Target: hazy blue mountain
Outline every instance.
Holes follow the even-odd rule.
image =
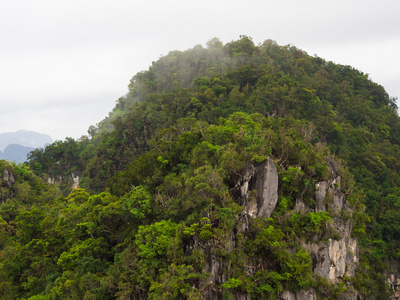
[[[3,152],[0,152],[0,159],[6,159],[10,161],[14,161],[18,163],[26,161],[28,153],[34,150],[36,148],[31,147],[27,147],[16,144],[11,144],[7,146]]]
[[[24,130],[20,130],[15,132],[0,133],[0,151],[4,151],[8,145],[14,144],[21,145],[21,146],[34,148],[43,147],[47,144],[52,144],[53,140],[49,135],[31,131]]]

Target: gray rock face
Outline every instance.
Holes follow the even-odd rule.
[[[12,173],[7,170],[9,169],[4,169],[3,172],[2,176],[0,178],[0,203],[1,203],[7,200],[6,199],[14,197],[14,192],[12,188],[12,187],[15,183],[15,179]]]
[[[333,209],[336,210],[341,210],[343,209],[344,201],[344,194],[341,192],[340,187],[340,180],[341,180],[340,176],[338,176],[332,181],[331,186],[331,187],[333,195]]]
[[[331,170],[333,177],[326,181],[317,183],[316,186],[315,199],[316,201],[315,212],[329,211],[334,215],[332,224],[331,225],[340,237],[338,240],[330,239],[326,242],[308,243],[303,245],[311,255],[314,267],[313,272],[336,284],[340,282],[345,275],[351,277],[355,277],[355,268],[359,259],[358,240],[351,236],[353,226],[351,221],[344,222],[341,212],[346,211],[351,217],[352,211],[348,206],[344,195],[340,189],[340,176],[338,176],[337,167],[332,160],[329,165],[334,168]],[[314,290],[302,291],[296,293],[284,292],[281,297],[286,300],[305,300],[318,299]],[[300,211],[309,211],[312,209],[305,207],[301,200],[297,200],[295,210]],[[348,294],[345,299],[359,299],[357,294]]]
[[[322,211],[333,210],[338,211],[342,210],[345,200],[344,194],[340,191],[340,183],[341,179],[339,175],[331,180],[320,182],[316,184],[316,207],[315,211],[319,212]]]
[[[314,263],[314,272],[329,280],[334,283],[340,282],[344,275],[351,277],[355,276],[355,266],[358,261],[358,244],[357,239],[350,237],[343,237],[338,241],[329,239],[329,241],[319,244],[306,244],[304,245],[311,255]]]
[[[266,218],[270,217],[276,206],[278,198],[278,174],[277,169],[272,160],[268,159],[266,162],[256,167],[253,165],[247,165],[244,169],[241,177],[236,187],[239,199],[243,204],[243,211],[240,217],[241,231],[244,232],[248,229],[248,220],[255,217]],[[229,261],[218,260],[215,254],[214,245],[197,241],[197,247],[202,248],[207,257],[204,272],[209,273],[210,277],[201,283],[200,288],[204,291],[204,299],[224,299],[223,295],[217,288],[227,280],[227,274],[231,267]],[[231,294],[232,299],[243,300],[250,300],[250,294],[237,291]],[[229,247],[229,251],[235,251],[234,233],[232,232],[227,241]],[[251,261],[247,262],[248,269],[247,273],[251,276],[255,268]]]
[[[3,180],[5,184],[9,187],[11,187],[15,182],[15,180],[12,173],[9,173],[7,169],[4,169],[3,174]]]
[[[338,167],[331,158],[328,162],[333,177],[323,182],[316,183],[316,196],[315,194],[316,203],[315,212],[330,211],[335,215],[332,226],[336,232],[340,235],[340,239],[336,240],[330,239],[329,241],[317,244],[307,244],[305,246],[313,257],[315,267],[314,272],[329,280],[334,283],[340,282],[344,275],[352,277],[355,275],[355,266],[358,261],[359,256],[358,249],[358,240],[351,236],[353,226],[351,221],[344,222],[341,216],[341,212],[346,211],[351,217],[352,211],[347,205],[345,197],[340,189],[341,179],[338,173]]]
[[[203,280],[200,284],[200,288],[203,292],[204,299],[224,299],[223,294],[215,287],[218,287],[226,281],[231,268],[229,260],[219,260],[215,253],[215,245],[209,241],[202,241],[196,238],[194,248],[199,248],[203,250],[207,258],[206,260],[206,264],[203,270],[204,273],[209,273],[210,275],[207,279]],[[227,244],[229,245],[228,250],[230,252],[234,251],[235,248],[234,235],[232,231],[228,237]],[[232,295],[234,299],[246,300],[250,300],[249,296],[246,294],[237,293]]]
[[[386,275],[388,279],[389,286],[390,286],[394,293],[392,300],[393,299],[400,299],[400,277],[399,268],[398,264],[394,261],[388,262],[389,269],[386,271]]]
[[[329,179],[316,184],[315,195],[316,204],[314,208],[305,204],[302,198],[297,199],[294,210],[304,213],[329,211],[332,221],[329,226],[335,233],[334,237],[326,241],[315,239],[316,242],[308,243],[303,242],[303,246],[309,253],[313,260],[313,271],[335,284],[339,284],[344,276],[355,277],[355,267],[359,260],[358,243],[357,239],[352,236],[353,225],[351,221],[352,209],[348,206],[345,196],[340,190],[341,180],[339,173],[339,168],[331,157],[328,162],[330,174]],[[234,191],[236,200],[244,207],[242,213],[239,217],[238,231],[245,233],[249,227],[249,218],[269,218],[275,209],[278,201],[278,172],[273,160],[269,159],[258,166],[246,165]],[[222,284],[226,279],[223,270],[230,269],[224,261],[218,261],[214,254],[212,249],[209,249],[206,270],[211,276],[205,285],[208,289],[207,299],[223,299],[212,287]],[[315,289],[303,290],[294,293],[285,290],[279,297],[285,300],[310,300],[318,299]],[[250,260],[245,263],[249,268],[247,273],[250,277],[258,267]],[[235,293],[231,295],[234,299],[250,299],[248,294]],[[359,295],[348,292],[343,299],[361,299]],[[230,250],[234,252],[234,237],[230,236]],[[349,220],[343,220],[343,212],[350,216]],[[394,284],[400,281],[394,278]]]
[[[253,218],[257,216],[258,209],[257,205],[257,201],[252,196],[254,195],[250,195],[251,188],[250,183],[252,179],[253,179],[256,172],[256,168],[252,165],[247,165],[244,170],[243,172],[241,181],[240,186],[240,196],[243,197],[244,201],[244,208],[245,214]]]
[[[326,211],[325,205],[324,201],[325,201],[326,194],[328,186],[327,182],[321,182],[316,184],[316,210],[317,212],[322,211]]]
[[[264,163],[256,167],[249,165],[245,167],[240,182],[240,195],[244,201],[243,209],[243,213],[251,217],[268,218],[270,217],[276,206],[278,199],[278,174],[277,169],[272,159],[268,158]]]
[[[312,289],[307,291],[304,290],[294,293],[287,291],[283,292],[281,296],[281,299],[284,300],[311,300],[318,299],[315,290]]]
[[[78,188],[79,188],[80,177],[77,174],[76,176],[72,174],[72,176],[71,174],[72,180],[71,189],[74,190]]]
[[[53,178],[49,177],[47,178],[47,182],[50,184],[56,185],[60,185],[67,180],[70,182],[70,188],[73,190],[79,188],[80,178],[81,178],[79,175],[70,173],[70,178],[68,178],[66,179],[60,175],[59,174],[58,178]]]

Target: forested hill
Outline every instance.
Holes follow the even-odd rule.
[[[68,138],[32,152],[25,166],[1,164],[0,248],[0,295],[5,299],[218,299],[233,297],[237,299],[311,299],[318,297],[324,299],[389,299],[391,291],[387,275],[397,276],[396,265],[400,257],[400,162],[400,122],[395,101],[365,74],[349,66],[338,65],[308,54],[292,45],[280,46],[270,39],[257,47],[248,36],[241,36],[239,40],[224,44],[217,39],[210,40],[205,48],[199,45],[187,51],[174,51],[154,62],[148,70],[136,74],[130,81],[128,94],[118,100],[109,117],[88,129],[89,136],[76,140]],[[45,182],[55,183],[62,192]],[[332,250],[338,251],[337,257],[330,256]]]

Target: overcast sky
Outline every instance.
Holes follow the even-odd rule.
[[[391,97],[400,97],[400,1],[378,0],[291,0],[270,1],[204,0],[199,1],[183,0],[144,0],[140,1],[100,0],[0,0],[0,133],[26,129],[51,135],[55,139],[62,140],[66,137],[78,138],[86,134],[88,127],[101,121],[114,106],[117,99],[126,94],[130,78],[138,72],[147,69],[153,61],[173,50],[186,50],[198,44],[205,45],[212,37],[218,37],[225,43],[238,39],[240,35],[249,35],[257,45],[267,39],[272,39],[281,45],[291,44],[309,53],[337,63],[352,66],[370,75],[371,79],[385,87]]]

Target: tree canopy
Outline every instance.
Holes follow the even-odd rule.
[[[136,74],[129,82],[129,92],[118,100],[109,116],[88,130],[89,136],[76,140],[69,138],[31,152],[27,163],[19,166],[0,160],[0,174],[13,174],[14,182],[2,180],[0,186],[0,299],[203,299],[206,283],[223,297],[243,293],[255,299],[278,299],[284,290],[295,291],[313,288],[323,299],[339,299],[351,288],[368,297],[386,299],[390,290],[383,275],[388,262],[400,260],[400,230],[400,163],[400,122],[395,99],[389,97],[382,86],[371,81],[367,75],[349,66],[339,65],[308,54],[292,45],[280,46],[270,39],[256,46],[249,36],[241,36],[239,40],[224,44],[217,38],[210,40],[205,48],[200,45],[186,51],[173,51],[152,64],[148,70]],[[298,211],[294,209],[299,199],[315,210],[316,183],[329,179],[329,160],[335,160],[342,180],[341,187],[353,211],[352,216],[341,215],[342,219],[351,218],[354,225],[353,235],[360,240],[360,261],[354,278],[344,278],[336,285],[313,273],[313,262],[303,243],[339,239],[330,225],[337,216],[335,212]],[[244,205],[235,197],[234,188],[247,164],[259,165],[269,158],[277,165],[279,177],[278,204],[270,219],[251,219],[248,232],[240,232],[240,214]],[[214,284],[206,266],[211,255],[227,268],[223,284]],[[246,264],[250,259],[258,266],[249,274]],[[79,188],[73,185],[79,179]]]

